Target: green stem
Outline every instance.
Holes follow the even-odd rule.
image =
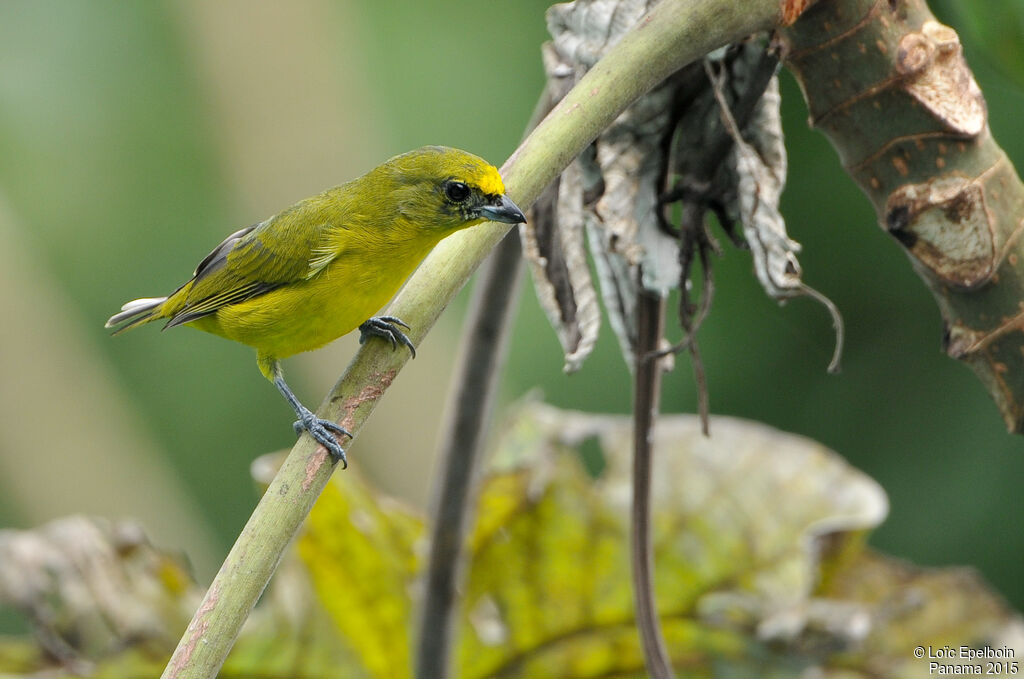
[[[780,0],[663,0],[588,72],[523,143],[501,169],[509,196],[526,209],[550,181],[632,102],[676,70],[716,48],[757,32],[774,28],[781,21]],[[261,499],[222,566],[162,675],[163,679],[212,679],[218,672],[245,621],[269,581],[282,555],[329,479],[335,465],[323,450],[317,450],[309,437],[301,437]],[[481,261],[507,232],[507,226],[487,224],[450,236],[431,253],[396,298],[388,311],[411,324],[410,338],[418,344]],[[317,414],[338,421],[356,435],[409,356],[377,342],[364,344]]]

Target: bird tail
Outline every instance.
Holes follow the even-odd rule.
[[[143,298],[130,301],[123,305],[120,312],[112,316],[105,324],[105,328],[116,328],[112,334],[116,335],[162,317],[161,310],[162,305],[167,301],[168,297],[160,297],[156,298]]]

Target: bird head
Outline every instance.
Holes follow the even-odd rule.
[[[461,150],[439,146],[427,146],[392,158],[378,169],[387,173],[393,186],[399,212],[408,221],[421,227],[433,227],[444,233],[489,221],[513,224],[526,221],[524,214],[506,194],[503,182],[497,169],[479,157]]]

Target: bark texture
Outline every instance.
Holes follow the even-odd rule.
[[[794,24],[781,32],[786,62],[801,84],[810,112],[810,123],[830,138],[844,166],[874,204],[880,224],[904,247],[913,265],[934,294],[945,323],[944,348],[950,356],[968,363],[992,394],[1010,431],[1020,433],[1024,425],[1024,251],[1019,237],[1024,226],[1024,188],[1012,164],[989,132],[985,100],[963,57],[957,32],[937,22],[923,0],[829,0],[816,3]]]

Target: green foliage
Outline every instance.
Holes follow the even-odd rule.
[[[297,543],[297,551],[315,588],[317,597],[333,621],[335,630],[358,658],[358,665],[373,677],[398,677],[410,675],[408,632],[413,617],[410,590],[421,563],[416,548],[424,533],[422,519],[414,512],[377,492],[357,474],[337,474],[345,479],[328,486],[317,503]]]
[[[798,677],[814,668],[831,677],[926,677],[929,664],[912,656],[914,646],[1002,646],[1023,623],[970,572],[920,569],[864,548],[864,535],[883,520],[888,505],[881,487],[820,444],[730,417],[712,419],[713,439],[703,438],[693,417],[665,417],[657,426],[654,515],[658,599],[671,657],[679,671],[693,677]],[[533,403],[522,408],[501,434],[479,493],[463,601],[457,655],[458,676],[470,679],[513,677],[576,679],[643,676],[643,661],[633,620],[628,570],[629,424],[626,418],[580,414]],[[222,671],[222,678],[410,677],[410,637],[423,549],[423,522],[419,515],[377,491],[356,472],[335,475]],[[78,554],[77,563],[96,563],[89,583],[110,573],[133,573],[123,597],[83,597],[76,569],[59,569],[51,581],[36,587],[18,600],[44,632],[35,645],[19,639],[0,641],[0,674],[17,677],[53,670],[49,676],[152,677],[166,659],[198,592],[181,586],[180,565],[136,538],[129,550],[108,523],[94,522],[92,532],[108,536],[93,547],[121,559],[89,560]],[[9,533],[0,537],[0,557],[19,539],[57,556],[67,552],[69,531],[48,527],[34,533]],[[130,610],[163,622],[121,637],[115,624]],[[579,451],[597,443],[607,466],[596,479],[585,471]],[[5,558],[1,581],[19,583],[39,572]],[[64,668],[42,651],[63,648]],[[99,643],[83,645],[82,619]],[[54,617],[44,625],[47,609],[79,614]]]

